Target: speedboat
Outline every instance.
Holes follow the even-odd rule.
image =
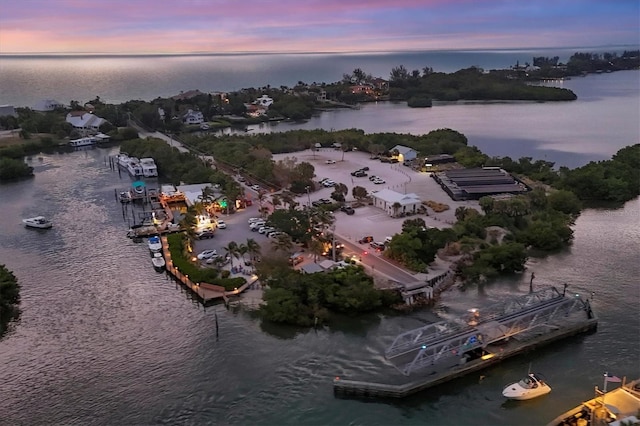
[[[132,195],[130,191],[123,191],[125,192],[120,192],[119,197],[121,203],[128,203],[132,201]]]
[[[38,217],[27,218],[22,220],[23,224],[27,227],[45,229],[51,228],[52,226],[52,222],[42,216],[36,216]]]
[[[157,272],[161,272],[165,269],[166,263],[162,253],[157,252],[156,254],[155,252],[152,258],[152,263],[154,267],[154,268]]]
[[[148,238],[148,245],[149,249],[152,253],[156,253],[162,251],[162,244],[160,238],[157,236],[153,236]]]
[[[551,392],[551,388],[539,374],[529,373],[528,375],[519,381],[508,385],[504,388],[502,393],[504,397],[516,400],[527,400],[547,394]]]

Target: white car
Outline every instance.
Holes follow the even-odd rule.
[[[248,221],[249,224],[260,221],[261,221],[265,220],[263,218],[253,217],[251,218],[249,218]]]
[[[200,260],[205,260],[217,255],[217,251],[215,250],[205,250],[203,251],[197,255],[197,258]]]
[[[331,180],[327,180],[322,183],[324,187],[332,187],[336,185],[337,184],[333,181]]]
[[[326,159],[325,164],[334,164],[337,162],[334,160],[327,160]]]
[[[380,178],[376,178],[378,179],[374,179],[373,182],[375,184],[382,184],[386,183],[386,181]]]
[[[217,220],[217,228],[221,229],[225,229],[227,228],[227,224],[222,220]]]
[[[259,191],[261,189],[259,185],[255,184],[253,186],[252,184],[250,188],[256,191]]]
[[[276,228],[267,226],[263,227],[262,227],[257,231],[261,234],[268,234],[268,233],[276,230]]]
[[[254,222],[249,225],[250,229],[254,230],[258,230],[261,226],[262,227],[266,225],[266,222],[264,221],[256,221],[258,222]]]

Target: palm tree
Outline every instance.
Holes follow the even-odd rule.
[[[238,249],[237,249],[239,257],[242,258],[242,261],[243,265],[246,261],[245,256],[248,252],[248,246],[242,243],[238,245]]]
[[[239,253],[238,250],[238,246],[236,242],[232,241],[225,246],[223,248],[230,259],[231,265],[233,268],[233,257],[238,258]]]
[[[274,209],[278,208],[282,203],[282,201],[279,195],[277,194],[275,194],[271,196],[272,202]]]
[[[287,234],[281,234],[272,242],[272,246],[274,251],[290,252],[293,247],[293,243],[290,236]]]
[[[312,239],[309,245],[309,249],[314,256],[314,263],[317,263],[317,260],[318,256],[322,254],[324,249],[324,246],[322,242],[316,239]]]
[[[255,262],[256,258],[260,255],[261,247],[254,239],[250,238],[246,241],[247,252],[250,256],[252,263]]]

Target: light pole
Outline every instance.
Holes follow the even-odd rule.
[[[307,193],[308,199],[308,206],[310,209],[310,203],[311,205],[310,198],[310,186],[306,186],[306,188],[305,188]]]

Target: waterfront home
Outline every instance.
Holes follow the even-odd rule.
[[[266,95],[263,95],[255,101],[254,102],[255,105],[259,105],[263,107],[267,108],[273,104],[273,99]]]
[[[33,108],[34,111],[44,112],[53,111],[59,108],[64,108],[65,106],[64,104],[56,100],[52,99],[44,99],[35,104]]]
[[[396,158],[397,158],[400,163],[407,161],[411,161],[417,158],[417,151],[411,148],[405,146],[399,145],[395,145],[389,152]],[[397,150],[397,156],[395,155]]]
[[[204,121],[204,117],[202,113],[202,112],[189,109],[186,114],[183,115],[183,122],[186,124],[202,124]]]
[[[249,117],[253,117],[255,118],[266,115],[267,109],[267,108],[261,105],[251,104],[245,104],[246,112],[246,113]]]
[[[421,199],[414,193],[404,194],[388,189],[385,189],[371,193],[374,206],[383,210],[390,216],[394,217],[400,214],[407,213],[416,213],[421,206]]]
[[[97,134],[101,125],[107,123],[107,120],[85,111],[70,111],[66,117],[66,122],[72,125],[73,128],[83,135],[90,135]]]

